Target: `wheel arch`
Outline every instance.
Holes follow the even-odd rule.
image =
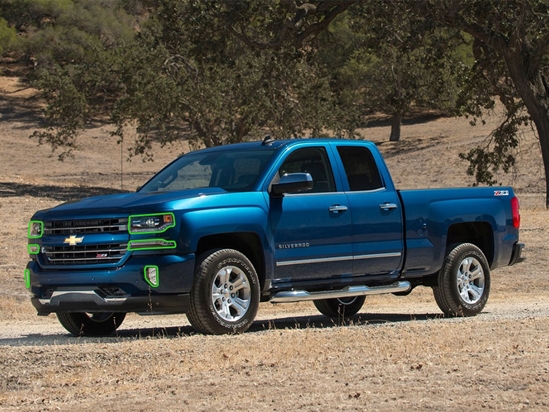
[[[262,290],[265,283],[266,276],[265,261],[265,257],[263,251],[263,247],[259,235],[253,232],[232,232],[230,233],[223,233],[208,235],[200,238],[197,245],[196,256],[213,249],[234,249],[245,255],[251,262],[256,270]]]
[[[494,246],[494,230],[489,222],[463,222],[459,223],[453,224],[448,228],[448,232],[446,246],[446,254],[449,254],[449,248],[456,244],[467,243],[471,243],[478,247],[484,254],[490,266],[491,266],[494,260],[495,253]]]

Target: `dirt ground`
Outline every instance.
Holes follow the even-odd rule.
[[[549,410],[549,245],[549,212],[544,209],[544,178],[538,143],[532,131],[525,128],[520,150],[519,165],[512,175],[500,176],[502,184],[514,186],[522,204],[521,240],[526,243],[526,260],[517,266],[497,269],[492,274],[492,291],[484,312],[475,318],[443,319],[429,288],[417,288],[408,297],[384,296],[369,297],[359,316],[337,323],[319,315],[311,303],[283,304],[261,303],[258,319],[246,334],[235,336],[205,336],[194,333],[184,316],[144,317],[130,314],[115,337],[90,339],[69,337],[54,316],[36,317],[22,278],[27,259],[26,224],[35,211],[89,195],[133,190],[171,159],[189,148],[183,143],[156,150],[156,162],[126,161],[128,142],[121,148],[109,134],[108,127],[91,127],[85,132],[74,158],[59,162],[55,153],[27,137],[41,125],[37,110],[40,105],[32,90],[24,89],[15,78],[0,78],[0,215],[4,224],[0,232],[0,368],[0,411],[104,410],[163,411],[260,410],[349,411],[438,410]],[[398,188],[471,186],[473,182],[458,154],[481,142],[498,120],[494,113],[483,127],[471,127],[466,119],[441,119],[405,123],[401,143],[388,143],[389,126],[377,125],[362,130],[363,137],[378,142]]]

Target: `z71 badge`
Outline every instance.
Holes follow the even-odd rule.
[[[494,192],[494,196],[509,196],[509,191],[507,190],[495,190]]]

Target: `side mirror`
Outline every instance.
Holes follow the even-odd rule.
[[[313,179],[309,173],[292,173],[290,174],[284,174],[277,183],[273,184],[271,188],[271,194],[277,196],[281,196],[286,193],[296,193],[305,191],[313,189]]]

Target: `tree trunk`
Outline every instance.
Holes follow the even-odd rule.
[[[549,208],[549,111],[542,102],[532,102],[538,106],[532,109],[528,106],[528,110],[536,127],[540,143],[545,175],[545,187],[546,195],[545,204],[546,208]],[[540,93],[545,93],[545,91],[541,89]]]
[[[546,193],[545,206],[549,209],[549,94],[545,87],[541,71],[539,69],[534,73],[529,74],[527,69],[524,65],[521,53],[516,53],[511,49],[508,53],[504,54],[506,63],[516,88],[528,111],[536,127],[540,143],[545,175],[545,187]]]
[[[401,132],[401,125],[403,117],[404,116],[400,113],[394,113],[391,119],[391,128],[390,141],[398,141],[400,140]]]

